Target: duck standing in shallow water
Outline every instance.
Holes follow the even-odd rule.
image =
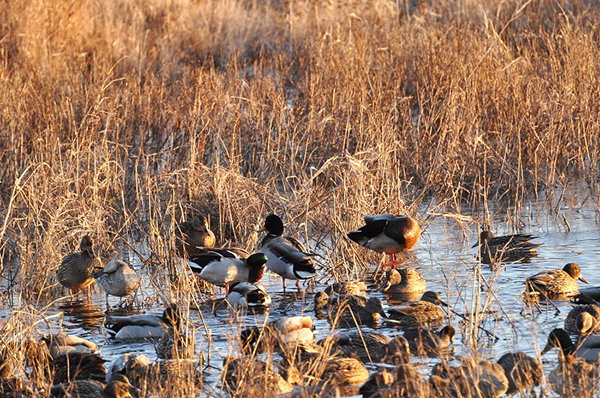
[[[126,262],[112,258],[99,272],[92,274],[97,283],[106,293],[106,302],[107,310],[109,309],[108,296],[111,295],[116,296],[121,298],[129,295],[135,292],[140,287],[140,279],[137,274]]]
[[[544,295],[551,299],[577,294],[579,291],[579,287],[576,281],[579,280],[585,283],[588,283],[582,276],[580,268],[576,263],[568,263],[562,269],[545,271],[536,274],[528,278],[525,283],[528,292],[536,292]]]
[[[95,268],[100,268],[101,265],[94,252],[93,242],[90,236],[86,235],[82,239],[80,245],[81,252],[68,254],[62,261],[57,273],[58,280],[61,284],[69,289],[72,303],[74,296],[74,292],[87,287],[87,299],[91,302],[90,293],[90,285],[95,282],[92,275]]]
[[[295,238],[282,236],[284,228],[281,218],[273,214],[266,217],[264,229],[260,230],[269,232],[263,239],[261,243],[261,250],[268,257],[267,268],[273,272],[281,276],[283,280],[283,289],[286,290],[285,279],[289,279],[296,280],[296,285],[299,289],[299,281],[302,279],[309,279],[317,275],[314,262],[310,255],[306,253],[305,247]]]
[[[390,255],[390,262],[382,265],[394,267],[394,265],[401,262],[395,260],[395,254],[412,249],[421,236],[421,230],[417,221],[410,217],[398,216],[387,214],[373,216],[369,215],[364,216],[365,225],[357,230],[348,232],[347,237],[356,242],[362,246],[380,253],[384,253]]]
[[[230,249],[206,249],[206,251],[190,257],[187,261],[192,271],[196,272],[200,278],[212,284],[219,286],[225,286],[228,295],[230,284],[242,282],[255,283],[260,281],[263,277],[265,265],[268,259],[264,253],[259,252],[251,255],[243,249],[232,248]]]
[[[210,230],[207,218],[202,215],[197,215],[192,221],[179,223],[175,231],[176,239],[176,246],[179,256],[183,258],[187,256],[192,256],[203,252],[203,248],[211,248],[215,246],[216,240],[214,233]]]

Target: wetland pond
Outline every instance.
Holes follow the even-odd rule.
[[[508,351],[523,351],[536,357],[545,344],[548,334],[553,328],[562,326],[571,305],[569,301],[555,301],[559,314],[554,307],[542,304],[539,309],[526,307],[521,298],[525,278],[543,270],[559,268],[570,262],[578,263],[590,286],[600,286],[600,237],[597,209],[582,195],[563,202],[551,211],[547,211],[548,205],[529,202],[517,215],[524,228],[517,232],[530,233],[537,237],[534,243],[544,243],[537,251],[538,255],[526,263],[520,262],[505,264],[492,270],[489,266],[481,264],[481,274],[492,290],[484,282],[481,293],[482,301],[486,298],[490,301],[482,318],[481,326],[496,335],[497,339],[490,338],[480,331],[477,348],[482,358],[495,360]],[[224,290],[217,289],[217,298],[205,301],[198,309],[190,310],[190,317],[197,329],[197,353],[202,352],[211,366],[206,368],[203,395],[220,395],[220,370],[224,358],[229,354],[234,354],[233,339],[244,326],[263,324],[267,315],[270,321],[281,317],[301,314],[314,315],[312,304],[314,293],[324,289],[325,285],[310,286],[303,292],[298,292],[292,281],[288,281],[287,292],[283,292],[281,278],[267,273],[262,282],[274,301],[266,312],[250,312],[238,317],[232,316],[233,311],[218,305],[224,296]],[[435,290],[459,313],[467,315],[471,307],[476,252],[471,246],[477,241],[477,231],[463,229],[455,219],[447,216],[430,217],[423,234],[407,261],[407,265],[418,269],[427,283],[427,290]],[[96,287],[90,306],[85,299],[85,294],[80,292],[72,306],[65,300],[48,308],[47,315],[63,312],[63,328],[68,332],[88,339],[98,344],[102,356],[108,361],[107,366],[117,357],[126,352],[143,353],[153,360],[156,356],[153,344],[144,342],[133,343],[110,340],[101,328],[105,306],[104,294]],[[452,355],[457,357],[469,354],[470,346],[464,333],[468,329],[461,318],[451,314],[451,323],[458,328]],[[314,319],[316,339],[325,337],[332,331],[327,319]],[[492,223],[492,230],[498,235],[514,233],[503,218],[495,218]],[[133,265],[146,282],[137,299],[143,299],[152,288],[147,282],[147,271],[132,258]],[[542,357],[546,374],[557,365],[557,352],[554,350]],[[439,359],[413,358],[413,362],[419,363],[423,374],[428,376],[429,370]],[[376,290],[371,280],[368,295],[382,298],[386,310],[389,305],[388,297]],[[390,336],[402,332],[381,322],[378,331]],[[164,307],[157,305],[147,312],[160,314]],[[119,300],[112,296],[108,301],[114,306]],[[10,315],[10,309],[6,308],[1,311],[4,316]],[[377,369],[377,364],[370,364],[370,371]],[[221,308],[214,312],[215,305]],[[422,212],[419,218],[425,218]]]

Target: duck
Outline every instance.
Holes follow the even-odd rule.
[[[506,393],[510,395],[521,391],[521,393],[541,384],[543,377],[543,368],[540,361],[523,352],[509,352],[500,357],[497,362],[504,370],[508,383],[508,389]]]
[[[122,298],[136,292],[140,285],[141,281],[135,270],[130,267],[126,262],[113,258],[98,272],[93,273],[93,276],[96,282],[106,294],[106,301],[107,311],[109,308],[108,296],[110,295]]]
[[[439,378],[430,384],[437,386],[433,389],[439,391],[445,391],[442,396],[456,396],[498,398],[507,392],[509,383],[502,366],[491,361],[468,357],[463,357],[459,366],[451,366],[445,361],[440,362],[433,367],[431,374],[433,378]],[[439,380],[446,383],[440,384]]]
[[[135,315],[119,316],[106,314],[105,316],[107,325],[106,330],[110,337],[119,340],[142,339],[158,339],[169,333],[174,328],[179,328],[182,320],[182,314],[176,305],[171,305],[164,310],[162,316],[152,315]]]
[[[408,342],[412,352],[416,355],[432,355],[437,356],[441,354],[445,354],[448,350],[450,345],[454,342],[455,330],[451,325],[448,325],[443,327],[440,331],[434,332],[428,329],[420,328],[420,327],[407,330],[404,334],[404,337]]]
[[[193,256],[202,252],[204,248],[210,248],[214,247],[216,243],[216,239],[214,234],[209,227],[208,220],[204,215],[199,215],[188,221],[179,223],[175,231],[176,245],[177,252],[181,258],[187,258],[187,256]]]
[[[196,385],[201,379],[201,374],[196,368],[200,361],[189,359],[161,359],[151,362],[148,357],[143,354],[124,354],[115,360],[111,368],[111,375],[120,373],[126,375],[134,386],[151,395],[159,393],[167,385],[177,385],[179,386],[191,384]]]
[[[356,386],[360,386],[365,383],[369,376],[369,372],[364,365],[359,359],[352,357],[333,357],[326,362],[321,378],[324,383],[333,387]]]
[[[335,293],[343,295],[354,295],[367,297],[366,296],[367,287],[364,281],[345,281],[341,282],[335,282],[325,288],[324,292],[329,296]]]
[[[162,336],[154,345],[155,351],[159,359],[193,359],[194,357],[196,344],[196,332],[192,323],[188,323],[186,328],[170,328],[167,333]]]
[[[265,265],[268,259],[264,253],[258,252],[251,255],[243,249],[233,248],[225,249],[207,249],[203,252],[190,257],[187,262],[192,271],[196,272],[200,278],[212,284],[225,287],[228,294],[231,283],[243,282],[254,283],[258,282],[262,279]]]
[[[420,293],[426,291],[426,281],[421,276],[418,270],[411,268],[405,268],[397,270],[397,269],[392,268],[387,270],[378,289],[380,292],[391,294],[397,294]]]
[[[579,290],[579,293],[570,297],[572,302],[576,304],[595,304],[600,306],[600,302],[597,300],[600,300],[600,287],[594,286],[592,287],[586,287]]]
[[[567,332],[575,334],[579,333],[579,329],[577,326],[577,319],[580,314],[585,312],[591,314],[591,323],[590,328],[592,332],[600,331],[600,306],[593,304],[586,304],[574,306],[572,310],[568,314],[564,322],[564,328]]]
[[[283,290],[286,291],[285,279],[296,280],[296,286],[299,290],[299,284],[300,280],[310,279],[317,275],[315,264],[310,254],[308,254],[306,249],[297,239],[290,237],[283,237],[284,226],[280,217],[274,214],[272,214],[266,217],[264,227],[259,232],[267,231],[267,235],[262,240],[260,246],[262,252],[268,256],[267,269],[281,276],[283,281]]]
[[[528,292],[539,293],[551,299],[577,294],[579,291],[577,280],[588,283],[582,276],[580,267],[574,263],[568,263],[562,269],[543,271],[536,274],[528,278],[525,283]]]
[[[577,359],[572,355],[564,355],[559,357],[560,359],[558,366],[549,373],[547,380],[553,391],[562,397],[573,397],[594,396],[592,392],[597,392],[598,384],[598,373],[597,364]]]
[[[344,356],[349,356],[353,354],[357,355],[360,360],[364,362],[380,362],[386,356],[387,350],[390,340],[386,335],[373,331],[360,331],[362,332],[337,333],[327,338],[323,341],[319,341],[320,345],[325,345],[327,339],[332,340],[334,350],[336,350]]]
[[[271,304],[271,299],[264,287],[259,284],[255,284],[244,282],[239,282],[231,285],[226,299],[229,304],[233,306],[244,307],[263,307]]]
[[[283,350],[289,347],[299,346],[312,344],[315,341],[313,321],[310,316],[293,316],[279,319],[269,323],[263,328],[253,326],[242,330],[241,337],[242,349],[245,351],[253,351],[257,345],[260,348],[267,346],[272,343],[274,343]]]
[[[527,258],[536,256],[536,249],[543,244],[537,244],[531,243],[531,240],[537,238],[529,234],[518,234],[495,237],[491,231],[487,230],[482,230],[478,240],[472,247],[479,247],[481,261],[486,264],[492,264],[496,262],[518,261]]]
[[[365,225],[358,229],[347,233],[348,238],[364,247],[380,253],[384,253],[390,256],[390,262],[383,265],[394,267],[397,262],[394,257],[398,253],[407,251],[412,249],[420,238],[421,233],[421,229],[417,221],[413,218],[400,215],[398,216],[390,214],[381,214],[379,215],[365,215],[364,218]]]
[[[90,293],[90,286],[95,280],[92,275],[95,270],[102,267],[94,252],[94,244],[92,239],[89,235],[85,235],[80,242],[80,252],[71,253],[64,257],[57,271],[57,276],[59,283],[69,289],[69,293],[71,297],[71,304],[74,298],[74,292],[87,287],[87,299],[91,302]]]
[[[379,370],[372,374],[366,382],[360,387],[359,392],[364,398],[397,397],[411,397],[428,396],[421,380],[422,376],[411,363],[403,363],[394,368],[384,368]]]
[[[272,363],[269,364],[255,357],[246,357],[234,358],[228,355],[223,362],[223,378],[225,387],[229,391],[231,396],[236,396],[242,384],[245,391],[260,391],[262,396],[278,396],[282,394],[290,393],[294,388],[289,376],[286,378],[281,370],[278,371]]]
[[[385,314],[381,300],[376,297],[367,298],[362,296],[350,295],[342,295],[334,294],[330,297],[324,292],[319,292],[315,295],[314,302],[314,307],[315,313],[319,316],[325,309],[331,323],[347,327],[355,327],[361,324],[370,324],[379,322]]]
[[[41,340],[46,343],[50,355],[53,360],[64,354],[77,352],[78,353],[96,353],[98,349],[98,345],[91,341],[74,335],[70,335],[60,331],[59,333],[44,335]]]
[[[560,348],[565,357],[570,355],[576,359],[581,359],[590,362],[597,362],[600,358],[600,336],[591,335],[589,336],[583,336],[578,340],[577,344],[574,344],[569,334],[562,328],[553,329],[548,337],[547,343],[540,355],[543,355],[554,347]],[[585,332],[585,327],[583,324],[587,313],[583,313],[578,316],[580,327],[584,328],[584,334]]]
[[[51,391],[51,396],[73,396],[81,398],[131,398],[139,396],[139,390],[132,386],[126,376],[121,374],[115,374],[106,385],[100,382],[91,380],[77,380],[71,383],[64,383],[52,386]]]
[[[71,352],[57,356],[50,363],[50,368],[53,375],[53,385],[68,383],[78,380],[92,380],[100,382],[104,381],[106,377],[106,372],[105,361],[101,355],[97,354],[78,352]]]
[[[436,324],[442,322],[445,317],[445,313],[438,305],[448,307],[448,304],[442,300],[438,293],[433,291],[426,291],[418,301],[410,301],[397,306],[392,307],[388,309],[389,318],[398,321],[405,326],[422,326],[432,324]]]

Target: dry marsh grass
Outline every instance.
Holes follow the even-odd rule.
[[[64,295],[54,276],[64,254],[76,249],[82,234],[93,234],[104,258],[113,250],[132,251],[136,240],[147,243],[152,255],[140,257],[149,269],[169,272],[148,274],[157,289],[156,300],[197,302],[190,290],[209,295],[211,290],[177,271],[181,261],[173,254],[175,223],[198,213],[207,213],[219,240],[254,250],[260,239],[256,232],[269,212],[281,213],[293,229],[289,232],[312,244],[324,256],[322,281],[353,276],[368,267],[370,258],[342,237],[364,214],[387,212],[420,214],[420,222],[447,211],[465,229],[473,220],[459,218],[463,207],[484,210],[480,223],[489,223],[488,200],[520,207],[531,193],[556,204],[555,190],[582,181],[595,192],[598,183],[600,78],[599,7],[588,2],[505,1],[373,1],[369,2],[129,0],[1,2],[0,9],[0,154],[4,166],[0,172],[0,250],[5,287],[36,307]],[[482,307],[498,300],[490,293]]]

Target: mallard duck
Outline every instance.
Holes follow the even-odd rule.
[[[321,379],[329,385],[337,387],[340,386],[361,386],[369,377],[369,373],[364,364],[358,359],[350,357],[340,357],[338,358],[333,358],[327,361]]]
[[[396,263],[395,254],[412,249],[420,237],[421,230],[417,221],[410,217],[386,214],[372,216],[368,214],[364,216],[365,225],[357,230],[348,232],[348,238],[356,242],[362,246],[380,253],[384,253],[390,255],[391,259],[390,263],[385,264],[393,267]]]
[[[290,381],[281,372],[274,368],[273,364],[268,364],[259,359],[247,357],[235,358],[228,356],[223,360],[223,378],[225,387],[234,397],[241,387],[246,391],[260,391],[262,396],[277,396],[291,392],[294,389]]]
[[[535,386],[539,386],[543,378],[543,368],[540,361],[522,352],[505,353],[497,362],[503,368],[508,381],[508,389],[507,394],[513,394],[517,392],[523,392],[530,389]]]
[[[390,343],[390,339],[383,334],[372,331],[361,331],[363,332],[337,333],[320,342],[321,346],[325,344],[327,339],[333,339],[333,349],[338,351],[344,356],[349,356],[353,354],[357,355],[360,360],[364,362],[379,362],[385,357],[388,344]]]
[[[422,355],[427,354],[436,356],[447,352],[450,344],[454,342],[455,330],[451,325],[447,325],[438,332],[434,332],[428,329],[420,328],[409,329],[404,333],[404,337],[408,342],[412,352],[416,355]]]
[[[105,360],[98,354],[74,352],[60,355],[52,360],[50,366],[53,376],[53,384],[56,385],[64,383],[68,383],[77,380],[93,380],[101,382],[105,380],[106,374]]]
[[[324,292],[329,296],[335,293],[343,295],[351,295],[366,296],[367,287],[365,283],[361,281],[346,281],[342,282],[335,282],[325,288]]]
[[[590,331],[600,331],[600,306],[593,304],[588,304],[584,305],[577,305],[570,311],[565,319],[564,324],[564,329],[570,333],[575,334],[580,332],[577,326],[577,319],[580,314],[585,312],[591,314],[591,320]]]
[[[437,305],[448,306],[440,297],[438,293],[431,291],[426,291],[420,299],[421,300],[407,302],[397,306],[392,307],[388,309],[389,318],[399,321],[405,326],[414,326],[441,323],[445,317],[444,311]]]
[[[106,302],[107,310],[109,309],[108,296],[110,295],[119,297],[123,297],[132,294],[139,288],[141,281],[135,270],[132,269],[126,262],[116,259],[112,259],[99,271],[93,274],[93,276],[97,284],[106,292]]]
[[[576,359],[582,359],[589,362],[597,362],[600,358],[600,336],[591,335],[589,336],[583,336],[578,340],[577,344],[574,344],[569,335],[564,329],[558,328],[557,329],[553,329],[548,337],[547,343],[541,353],[542,356],[551,349],[555,347],[560,348],[564,356],[572,355]],[[578,316],[578,324],[583,328],[585,334],[585,327],[583,323],[587,313],[583,313]]]
[[[397,270],[392,268],[387,270],[378,289],[379,290],[384,293],[393,294],[417,293],[424,292],[426,288],[426,282],[421,276],[418,270],[411,268],[405,268]]]
[[[203,215],[197,215],[192,221],[179,223],[175,232],[177,250],[180,257],[185,258],[189,256],[193,256],[202,252],[204,248],[211,248],[215,246],[216,241],[214,233],[210,230],[207,218]]]
[[[170,328],[167,333],[162,336],[154,345],[157,356],[160,359],[193,359],[195,353],[196,341],[195,329],[191,323],[188,323],[186,328]]]
[[[87,299],[91,302],[90,293],[90,286],[94,281],[92,274],[96,268],[100,268],[101,265],[94,252],[92,239],[86,234],[82,239],[80,245],[81,252],[68,254],[62,261],[57,273],[58,280],[61,284],[69,289],[72,303],[74,296],[74,292],[87,287]]]
[[[75,352],[82,353],[95,353],[98,349],[97,345],[92,341],[76,336],[67,334],[63,332],[46,335],[42,336],[42,341],[46,343],[50,356],[54,359],[62,355]]]
[[[447,392],[442,396],[475,397],[498,398],[505,394],[508,389],[509,383],[507,379],[503,368],[498,364],[490,361],[473,358],[461,358],[461,365],[457,366],[451,366],[444,361],[435,365],[431,373],[433,377],[437,377],[450,382],[442,387]],[[439,382],[436,381],[431,383],[439,387]]]
[[[266,255],[260,252],[250,255],[245,251],[241,249],[210,249],[190,257],[187,261],[191,269],[198,274],[200,278],[212,284],[220,286],[225,286],[228,294],[230,284],[240,282],[256,283],[261,280],[264,272],[264,267],[268,259]]]
[[[138,339],[158,339],[169,333],[172,328],[179,328],[182,320],[182,315],[179,309],[174,304],[164,310],[162,316],[152,315],[136,315],[120,316],[105,314],[107,324],[106,330],[111,337],[119,340]]]
[[[111,369],[111,374],[122,373],[126,375],[134,386],[149,394],[157,393],[168,384],[176,385],[179,384],[183,385],[190,383],[197,384],[201,379],[201,374],[196,368],[199,362],[195,360],[185,359],[173,359],[159,360],[152,362],[143,354],[131,355],[133,354],[126,354],[116,359]]]
[[[362,324],[377,323],[385,314],[381,300],[376,297],[367,298],[362,296],[333,294],[330,298],[325,292],[320,292],[315,295],[314,302],[315,313],[318,315],[324,310],[326,310],[329,320],[333,324],[338,324],[347,327],[354,327]]]
[[[495,262],[518,261],[522,259],[535,256],[537,247],[543,244],[532,244],[531,239],[537,238],[529,234],[520,234],[501,236],[495,237],[492,232],[488,230],[484,230],[480,234],[478,242],[471,247],[479,247],[481,259],[482,263],[491,264]]]
[[[254,284],[243,282],[235,283],[230,286],[229,293],[227,296],[227,300],[232,306],[251,307],[267,306],[271,304],[271,299],[264,287],[259,284]]]
[[[360,388],[359,393],[365,398],[398,397],[420,397],[427,396],[421,381],[422,375],[409,363],[403,363],[394,368],[388,369],[384,368],[372,374],[369,378]]]
[[[51,387],[51,394],[54,396],[72,396],[82,398],[131,398],[138,396],[137,389],[130,384],[129,380],[125,375],[119,374],[115,374],[106,385],[100,382],[91,380],[77,380],[71,383],[66,383],[55,385]]]
[[[579,280],[585,283],[589,283],[582,277],[580,267],[574,263],[568,263],[561,269],[555,270],[543,271],[526,279],[526,285],[528,292],[536,292],[544,295],[550,298],[555,298],[563,296],[572,295],[578,293],[579,289],[578,285],[576,281]]]
[[[276,215],[272,214],[266,217],[264,228],[260,230],[269,232],[263,239],[260,245],[261,249],[268,257],[267,268],[282,277],[284,292],[286,288],[285,283],[285,278],[289,279],[296,280],[296,285],[299,289],[299,281],[303,279],[310,279],[317,275],[314,262],[310,254],[306,254],[306,249],[297,239],[290,237],[283,237],[284,226],[281,218]]]
[[[244,329],[241,333],[241,339],[243,350],[253,349],[257,343],[262,347],[274,344],[285,350],[289,346],[293,347],[299,345],[309,344],[314,342],[313,322],[311,317],[307,316],[292,316],[294,317],[281,318],[268,324],[263,329],[255,326]]]
[[[600,306],[600,302],[597,300],[600,300],[600,287],[586,287],[579,290],[579,293],[570,297],[572,302],[576,304],[594,304]]]
[[[596,363],[591,363],[584,360],[578,360],[572,355],[560,356],[560,362],[556,368],[552,370],[548,376],[548,382],[555,393],[562,397],[596,397],[598,393],[598,367]]]

